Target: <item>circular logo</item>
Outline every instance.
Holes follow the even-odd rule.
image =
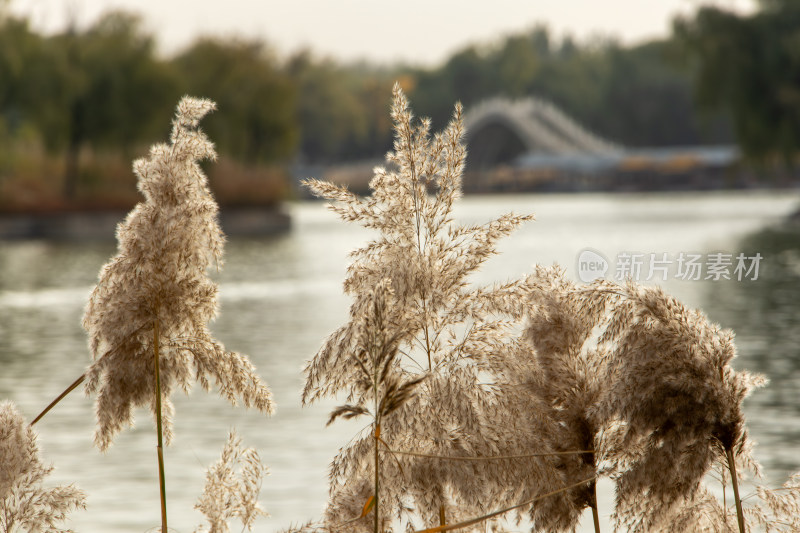
[[[588,283],[597,279],[605,277],[609,267],[607,259],[597,251],[589,249],[584,249],[579,253],[577,264],[577,270],[579,279],[584,283]]]

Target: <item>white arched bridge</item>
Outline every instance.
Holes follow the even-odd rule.
[[[486,100],[472,107],[465,115],[466,138],[469,149],[470,165],[475,168],[486,168],[509,162],[523,154],[532,153],[566,156],[590,154],[600,156],[617,156],[623,153],[624,147],[600,137],[588,131],[551,103],[534,97],[518,100],[495,98]]]
[[[551,103],[535,97],[513,100],[498,97],[486,100],[468,109],[464,117],[468,172],[472,176],[465,176],[465,189],[480,190],[503,188],[501,181],[506,180],[508,188],[529,188],[556,181],[562,182],[557,188],[615,188],[614,180],[623,179],[631,184],[635,181],[650,181],[655,177],[680,175],[682,179],[696,181],[699,175],[718,174],[738,160],[738,150],[731,146],[629,148],[603,138],[589,131]],[[678,180],[671,180],[665,186],[678,185]]]

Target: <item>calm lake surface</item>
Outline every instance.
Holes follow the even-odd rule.
[[[624,194],[476,196],[464,198],[457,206],[457,219],[471,223],[485,222],[509,211],[536,214],[536,219],[499,245],[501,254],[488,262],[475,280],[478,284],[523,276],[534,263],[563,265],[572,279],[578,278],[577,259],[582,250],[589,248],[608,260],[608,278],[625,271],[624,259],[641,253],[641,281],[648,277],[650,266],[658,265],[652,280],[693,307],[702,307],[713,320],[736,330],[739,355],[734,365],[766,374],[772,382],[747,400],[746,410],[758,457],[773,485],[782,483],[788,473],[800,469],[800,230],[781,226],[782,218],[800,206],[800,191],[628,195]],[[350,251],[368,241],[372,233],[340,221],[319,202],[289,205],[295,225],[290,233],[258,240],[231,239],[227,246],[226,263],[219,274],[221,313],[211,329],[228,349],[248,354],[272,389],[279,407],[272,419],[229,406],[226,401],[197,387],[189,397],[176,394],[175,443],[165,450],[171,530],[190,533],[204,518],[192,507],[203,486],[205,467],[217,459],[229,429],[235,426],[246,444],[257,448],[271,472],[263,484],[261,501],[272,517],[259,519],[255,530],[269,532],[319,517],[327,497],[327,465],[336,453],[366,422],[339,422],[324,428],[333,401],[301,409],[302,366],[315,352],[325,337],[346,320],[349,299],[340,292]],[[115,251],[115,244],[58,244],[43,242],[4,242],[0,244],[0,398],[12,399],[29,421],[84,370],[90,359],[80,322],[84,306],[100,267]],[[101,455],[92,446],[93,402],[78,389],[36,426],[45,458],[57,466],[50,482],[74,482],[88,493],[88,511],[72,513],[71,528],[83,533],[144,532],[160,524],[154,429],[148,412],[139,411],[137,428],[122,432],[109,452]],[[714,254],[730,254],[729,279],[679,279],[678,257],[698,256],[706,269]],[[601,513],[610,514],[613,496],[610,484],[601,484]],[[739,253],[750,268],[757,261],[759,274],[736,269]]]

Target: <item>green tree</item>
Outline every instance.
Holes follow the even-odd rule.
[[[296,92],[290,78],[280,68],[263,43],[256,41],[225,41],[209,38],[198,40],[172,61],[180,77],[182,90],[191,94],[199,94],[214,100],[224,112],[210,118],[205,129],[215,139],[221,152],[248,164],[276,162],[288,159],[295,151],[297,139],[296,112]]]
[[[21,103],[25,95],[24,78],[25,70],[40,44],[38,36],[30,31],[27,21],[5,17],[0,14],[0,121],[7,123],[16,121],[21,118]],[[0,13],[2,13],[2,4],[0,4]]]
[[[694,16],[678,19],[675,23],[675,33],[684,45],[688,57],[696,71],[695,88],[699,103],[706,109],[728,109],[732,115],[737,138],[744,152],[753,159],[762,161],[777,155],[781,156],[786,164],[792,165],[800,143],[800,4],[783,0],[761,1],[763,9],[748,17],[715,7],[701,7]]]
[[[131,14],[117,11],[106,14],[83,33],[73,28],[47,39],[41,60],[28,75],[32,93],[29,98],[37,103],[30,109],[47,147],[52,150],[65,150],[67,164],[64,181],[64,193],[67,198],[75,197],[78,184],[80,150],[86,145],[130,148],[137,142],[153,136],[160,128],[154,119],[168,113],[177,93],[174,79],[164,63],[155,58],[153,38],[141,30],[140,18]]]
[[[289,60],[287,70],[294,81],[298,91],[298,103],[297,116],[301,131],[300,152],[303,158],[317,162],[327,162],[343,159],[346,152],[365,142],[369,133],[369,123],[364,104],[359,98],[357,83],[349,77],[346,71],[331,60],[316,61],[308,51],[302,51]]]
[[[442,68],[432,76],[421,78],[417,90],[414,94],[415,101],[417,96],[421,96],[424,89],[432,85],[441,84],[444,90],[440,91],[433,91],[436,98],[432,101],[422,97],[418,105],[422,114],[427,115],[431,106],[435,106],[435,110],[429,111],[436,124],[444,124],[448,119],[453,101],[460,101],[466,108],[493,94],[500,88],[494,75],[497,69],[490,69],[485,53],[476,46],[469,46],[451,56]]]
[[[581,46],[570,38],[566,38],[551,50],[551,54],[544,58],[540,67],[539,74],[532,82],[528,94],[543,98],[554,103],[583,124],[607,136],[610,135],[602,129],[604,115],[610,112],[604,101],[605,97],[602,88],[607,86],[610,72],[608,57],[608,49],[611,45],[605,42],[596,42]]]
[[[718,113],[702,117],[697,112],[692,92],[692,81],[689,73],[675,57],[676,42],[663,39],[628,48],[612,46],[606,50],[608,71],[604,85],[600,89],[602,104],[608,111],[597,113],[591,124],[609,137],[629,145],[672,145],[701,144],[710,140],[718,142],[730,142],[723,116]]]
[[[490,59],[497,70],[497,78],[502,88],[502,92],[512,97],[520,97],[528,93],[535,78],[541,61],[532,38],[538,34],[512,36],[506,39],[501,48],[496,54],[496,58]]]
[[[0,178],[5,172],[6,164],[13,159],[11,141],[28,122],[27,111],[33,103],[30,97],[31,91],[36,89],[28,80],[28,72],[37,68],[40,63],[36,60],[41,56],[42,40],[39,36],[31,31],[26,20],[4,16],[4,2],[0,2]]]
[[[493,44],[481,47],[472,45],[456,53],[440,68],[410,71],[417,83],[411,92],[421,114],[432,117],[435,123],[443,123],[448,115],[450,102],[460,99],[468,111],[470,106],[484,99],[500,95],[515,98],[534,96],[554,103],[589,129],[613,140],[636,146],[679,145],[730,141],[731,135],[723,112],[700,117],[692,96],[692,70],[680,61],[675,40],[654,41],[634,46],[624,46],[612,39],[600,38],[581,43],[567,36],[559,40],[552,39],[546,27],[538,27],[528,32],[508,36]]]
[[[392,147],[391,123],[388,118],[389,100],[393,81],[406,78],[401,69],[382,67],[363,62],[340,64],[330,59],[314,57],[307,49],[294,55],[287,61],[287,72],[293,81],[298,92],[297,118],[300,130],[300,143],[299,150],[301,160],[316,163],[327,163],[381,157]]]
[[[389,97],[392,93],[393,83],[398,80],[401,86],[409,86],[413,83],[412,79],[397,72],[387,71],[376,72],[371,70],[359,73],[360,77],[359,92],[361,103],[367,114],[367,134],[364,144],[359,148],[360,157],[383,157],[393,146],[393,126],[389,115],[390,104]]]

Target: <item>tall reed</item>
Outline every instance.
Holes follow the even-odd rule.
[[[678,501],[692,496],[715,461],[726,461],[748,450],[742,402],[753,388],[766,384],[764,377],[733,369],[729,364],[736,354],[732,332],[708,321],[702,312],[691,310],[658,288],[639,286],[631,283],[616,289],[619,295],[607,329],[600,340],[609,350],[609,364],[604,368],[603,379],[609,383],[597,411],[604,417],[614,417],[623,423],[624,455],[617,465],[620,469],[617,481],[617,520],[631,531],[651,531]]]
[[[415,123],[404,94],[395,86],[391,116],[395,124],[395,148],[387,157],[387,168],[375,168],[371,197],[361,198],[340,187],[312,179],[305,183],[315,194],[333,201],[331,209],[345,220],[376,230],[377,236],[366,246],[354,251],[343,289],[354,298],[349,321],[332,334],[306,368],[305,403],[346,391],[351,398],[364,370],[353,362],[352,354],[359,352],[358,336],[373,288],[388,282],[393,302],[385,311],[387,323],[398,332],[396,372],[400,383],[425,378],[390,418],[380,420],[381,435],[393,458],[382,462],[381,502],[396,519],[410,526],[417,519],[430,526],[467,519],[487,513],[512,499],[523,501],[563,487],[557,485],[556,461],[547,456],[550,449],[541,435],[538,417],[501,408],[508,403],[491,379],[502,353],[519,349],[522,343],[513,333],[523,321],[527,288],[525,279],[483,287],[471,285],[469,278],[495,252],[496,242],[533,217],[508,214],[482,225],[467,226],[454,222],[452,208],[460,195],[465,156],[461,107],[457,105],[452,121],[442,133],[431,136],[427,118]],[[358,516],[371,491],[363,483],[374,452],[375,436],[361,436],[339,454],[331,467],[331,501],[325,516],[329,528]],[[516,460],[455,461],[448,458],[504,456],[518,453]]]
[[[207,277],[207,270],[212,264],[221,267],[224,238],[217,220],[218,210],[198,161],[216,156],[213,145],[197,127],[200,119],[216,107],[211,101],[186,97],[178,104],[169,144],[155,145],[148,156],[133,163],[139,189],[145,197],[117,228],[118,254],[101,269],[98,283],[91,294],[83,320],[94,361],[86,373],[86,393],[97,393],[96,410],[98,422],[94,441],[100,450],[106,450],[122,427],[133,424],[133,407],[149,405],[156,419],[163,532],[167,531],[162,432],[168,445],[171,440],[173,407],[168,397],[176,386],[188,392],[193,377],[208,391],[212,377],[220,389],[220,393],[235,405],[239,399],[267,414],[273,411],[271,394],[246,357],[227,350],[212,337],[207,324],[217,313],[217,285]]]
[[[374,491],[364,508],[361,519],[372,509],[373,514],[373,533],[383,531],[384,527],[381,518],[381,450],[383,446],[388,446],[382,435],[382,423],[414,396],[415,389],[425,379],[425,375],[411,379],[405,378],[399,370],[398,353],[398,341],[406,334],[389,321],[392,296],[389,280],[385,280],[368,293],[365,303],[367,308],[360,318],[356,333],[355,350],[350,357],[350,363],[360,370],[350,395],[356,402],[338,407],[331,414],[328,425],[338,417],[353,418],[366,414],[372,417],[373,464]]]
[[[392,416],[382,420],[375,412],[372,435],[359,437],[335,458],[331,470],[331,495],[322,531],[369,531],[363,518],[371,498],[377,501],[373,533],[393,527],[376,521],[379,513],[390,514],[407,531],[421,521],[432,532],[485,527],[483,522],[508,512],[527,513],[535,531],[573,531],[586,508],[591,508],[595,530],[600,529],[595,480],[608,476],[616,484],[615,527],[633,532],[668,530],[677,516],[687,524],[685,510],[705,503],[704,479],[714,465],[725,465],[738,482],[737,464],[755,468],[740,405],[751,389],[765,383],[762,378],[730,367],[735,351],[731,334],[656,288],[606,282],[582,285],[568,281],[560,269],[538,267],[527,277],[487,287],[474,287],[467,280],[494,251],[495,242],[532,217],[508,215],[480,227],[455,224],[451,209],[459,196],[465,156],[460,106],[445,131],[430,138],[427,119],[415,125],[405,97],[396,86],[392,109],[396,138],[385,168],[376,168],[369,197],[361,198],[340,187],[315,180],[305,182],[314,194],[333,201],[331,209],[347,222],[356,222],[378,233],[368,245],[353,252],[344,287],[353,298],[349,321],[330,336],[307,366],[303,403],[345,392],[350,400],[370,390],[376,399],[382,387],[367,364],[354,355],[364,353],[361,329],[369,316],[375,288],[386,282],[391,289],[391,304],[380,312],[397,332],[395,371],[407,380],[427,376]],[[359,403],[335,410],[334,417],[367,413]],[[739,496],[734,497],[741,531],[748,520]],[[386,451],[381,461],[378,428]],[[375,487],[367,482],[370,463]],[[798,496],[789,486],[787,502]]]
[[[370,430],[342,449],[332,463],[330,500],[322,524],[301,526],[300,531],[392,531],[398,523],[409,532],[422,523],[425,533],[487,528],[487,522],[515,512],[519,520],[527,513],[534,531],[573,531],[586,508],[591,508],[596,532],[600,529],[595,481],[606,475],[615,483],[617,496],[612,516],[616,529],[632,532],[745,531],[761,526],[768,531],[800,531],[800,472],[777,490],[758,485],[752,498],[745,497],[739,482],[759,475],[742,409],[744,398],[765,379],[730,366],[736,352],[733,335],[655,287],[599,281],[585,286],[568,281],[561,269],[538,267],[521,279],[479,288],[468,279],[495,251],[496,242],[532,217],[509,214],[483,225],[466,226],[455,223],[451,209],[460,195],[465,156],[460,105],[446,131],[431,137],[427,119],[415,124],[403,92],[395,86],[392,113],[397,138],[386,168],[376,168],[370,198],[359,198],[343,188],[315,180],[305,182],[316,195],[335,201],[331,208],[345,220],[376,230],[377,238],[355,252],[343,287],[353,298],[348,321],[328,338],[307,366],[303,403],[344,393],[348,402],[332,411],[330,419],[371,416]],[[207,276],[208,267],[221,264],[224,240],[217,221],[217,208],[197,161],[216,156],[212,145],[196,126],[215,105],[209,101],[186,97],[179,103],[169,144],[156,146],[133,166],[145,198],[118,228],[119,252],[102,270],[83,317],[94,362],[64,394],[86,380],[86,392],[97,394],[95,444],[105,451],[122,428],[133,423],[133,408],[149,405],[157,425],[162,532],[167,532],[163,447],[172,437],[170,392],[177,386],[188,392],[193,378],[209,390],[212,377],[225,398],[270,413],[272,397],[246,357],[227,350],[211,336],[207,323],[215,316],[217,287]],[[43,489],[40,482],[52,470],[40,462],[34,433],[8,401],[0,407],[0,533],[17,529],[57,531],[68,510],[85,505],[83,493],[71,486]],[[248,531],[261,511],[256,498],[265,469],[254,450],[242,450],[240,440],[231,432],[219,462],[208,470],[206,488],[196,507],[206,515],[211,533],[228,532],[228,519],[238,517]],[[715,499],[706,483],[713,470],[734,489],[734,505]]]
[[[527,349],[507,354],[514,370],[513,378],[503,383],[511,402],[521,402],[521,409],[535,401],[538,415],[546,421],[544,438],[552,449],[558,451],[579,450],[584,453],[558,456],[556,469],[563,484],[567,486],[584,479],[598,479],[602,474],[601,465],[617,453],[618,442],[609,421],[595,416],[593,412],[606,385],[601,378],[601,370],[606,363],[603,354],[592,346],[591,335],[604,318],[608,304],[603,293],[591,291],[580,291],[575,284],[567,280],[560,269],[537,267],[528,278],[527,322],[523,337]],[[531,519],[538,528],[553,531],[568,531],[576,526],[585,508],[591,509],[595,531],[599,531],[599,512],[596,493],[596,481],[574,487],[560,500],[553,499],[531,509]]]

